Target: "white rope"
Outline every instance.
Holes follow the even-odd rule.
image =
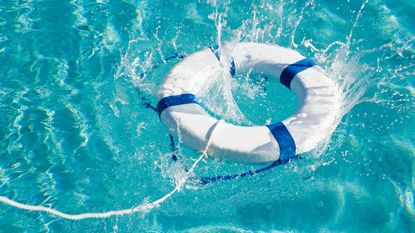
[[[74,220],[79,220],[91,218],[106,218],[114,216],[126,215],[131,214],[138,212],[147,212],[152,209],[158,206],[171,196],[182,188],[197,165],[204,157],[207,157],[207,151],[213,137],[213,133],[219,124],[222,120],[220,120],[212,127],[214,127],[205,148],[202,152],[201,156],[197,159],[186,173],[186,175],[178,181],[175,188],[171,191],[162,197],[150,203],[144,203],[132,208],[127,209],[107,211],[108,212],[94,213],[68,214],[48,207],[37,205],[30,205],[17,202],[8,198],[4,196],[0,196],[0,201],[5,204],[21,209],[30,211],[43,212],[60,217],[65,219]]]

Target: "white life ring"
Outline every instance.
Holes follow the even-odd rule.
[[[158,93],[158,110],[161,121],[174,133],[179,133],[184,144],[193,149],[200,150],[205,148],[212,130],[215,130],[214,136],[211,140],[207,151],[209,155],[226,160],[249,163],[260,163],[278,161],[283,163],[296,156],[314,149],[324,140],[330,136],[340,121],[342,101],[342,94],[333,80],[328,77],[322,69],[296,51],[274,45],[251,43],[238,43],[229,49],[231,58],[230,74],[237,72],[250,72],[264,75],[271,78],[275,78],[297,94],[299,102],[299,108],[297,112],[283,121],[265,126],[239,126],[225,122],[215,129],[218,120],[208,114],[198,103],[197,96],[210,78],[220,69],[220,54],[215,48],[205,49],[190,55],[171,69],[161,86]]]

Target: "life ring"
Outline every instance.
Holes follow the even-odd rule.
[[[199,103],[198,95],[213,75],[217,75],[221,58],[217,48],[208,48],[190,55],[173,67],[167,75],[158,92],[158,100],[157,109],[161,121],[175,134],[180,133],[182,143],[195,150],[201,150],[205,148],[213,129],[215,130],[214,136],[211,140],[207,151],[209,155],[226,160],[248,163],[261,163],[278,161],[284,163],[300,154],[313,150],[323,141],[329,137],[337,126],[341,118],[342,94],[334,80],[328,77],[324,71],[312,61],[306,58],[296,51],[286,48],[274,45],[254,43],[238,43],[228,48],[231,59],[230,72],[233,76],[237,72],[250,72],[278,79],[282,84],[296,93],[299,101],[298,111],[283,121],[264,126],[240,126],[225,122],[215,128],[218,119],[209,115]]]

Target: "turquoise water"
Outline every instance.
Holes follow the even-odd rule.
[[[67,220],[44,213],[23,210],[0,203],[0,232],[7,232],[248,232],[252,231],[313,232],[415,232],[414,180],[415,164],[415,44],[415,4],[410,1],[361,0],[337,1],[112,1],[105,0],[89,1],[0,1],[0,195],[26,204],[47,206],[67,213],[101,212],[128,208],[153,201],[171,191],[179,178],[184,176],[183,167],[189,167],[199,155],[180,144],[172,153],[168,132],[154,112],[143,106],[141,98],[147,98],[155,105],[157,88],[169,69],[181,59],[169,57],[176,53],[189,54],[211,45],[240,41],[252,41],[276,44],[293,48],[313,59],[340,83],[346,96],[343,118],[328,145],[306,155],[302,159],[252,177],[206,185],[191,182],[160,205],[146,212],[101,219]],[[295,96],[275,82],[242,74],[234,80],[219,83],[205,97],[208,109],[230,121],[242,124],[262,124],[283,119],[295,111]],[[230,174],[261,167],[204,159],[195,169],[195,176]],[[178,163],[170,160],[173,153],[178,154]]]

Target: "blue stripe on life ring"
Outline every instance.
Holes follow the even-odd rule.
[[[315,63],[311,60],[306,58],[287,66],[282,72],[280,76],[280,82],[288,88],[290,89],[290,85],[293,78],[299,73],[315,65]]]
[[[159,117],[164,110],[169,107],[174,106],[185,104],[195,103],[198,104],[196,96],[192,94],[179,94],[181,95],[176,95],[165,97],[160,100],[157,105],[157,110]]]
[[[218,45],[214,45],[210,47],[210,49],[214,54],[216,57],[219,62],[220,60],[220,53],[218,49],[219,47]]]
[[[296,157],[296,145],[294,140],[292,136],[286,127],[282,122],[278,122],[267,126],[276,140],[279,146],[280,150],[280,160],[283,164],[287,162],[291,159]]]
[[[221,55],[219,50],[219,46],[218,45],[214,45],[210,47],[209,48],[215,56],[216,57],[219,62],[220,60],[220,55]],[[232,77],[235,75],[236,71],[236,67],[235,62],[233,57],[231,57],[230,63],[230,67],[229,71]]]
[[[235,62],[233,57],[232,56],[230,63],[230,72],[231,76],[235,76],[236,71],[236,67]]]

